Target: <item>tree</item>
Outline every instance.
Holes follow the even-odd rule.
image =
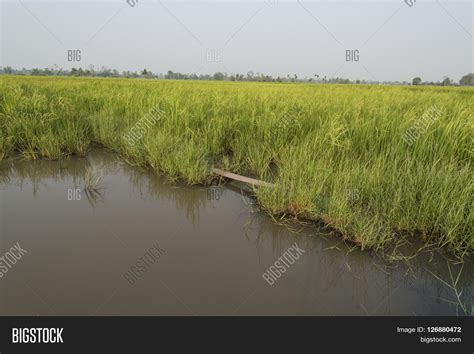
[[[214,81],[215,80],[219,80],[220,81],[224,80],[224,74],[220,72],[216,72],[213,76]]]
[[[473,86],[474,84],[474,73],[470,73],[465,75],[460,79],[459,84],[462,85],[469,85]]]
[[[3,72],[6,74],[12,74],[13,72],[13,71],[12,67],[8,66],[4,68],[3,67]]]
[[[419,77],[415,77],[414,79],[413,77],[412,84],[413,85],[420,85],[422,81],[423,80]]]
[[[444,77],[442,82],[441,85],[444,86],[448,86],[452,84],[452,80],[448,77],[446,77],[448,76]]]

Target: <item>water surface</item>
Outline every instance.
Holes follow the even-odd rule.
[[[95,151],[85,159],[72,159],[64,161],[24,161],[16,159],[1,162],[0,179],[0,255],[4,254],[18,242],[27,252],[0,280],[0,315],[431,315],[452,315],[462,313],[455,292],[433,275],[450,282],[446,260],[438,257],[431,261],[426,254],[411,261],[410,266],[401,263],[389,264],[370,252],[350,249],[336,236],[322,232],[315,227],[288,227],[277,224],[269,217],[255,208],[251,197],[234,184],[220,186],[217,191],[202,187],[175,185],[152,173],[125,166],[107,152]],[[262,274],[295,242],[305,253],[271,286],[262,278]],[[164,252],[155,263],[146,267],[146,272],[132,284],[124,276],[153,245],[158,245]],[[458,283],[458,289],[464,289],[460,300],[469,306],[474,294],[474,275],[472,262],[466,262]],[[92,167],[104,174],[99,192],[87,195],[83,190],[85,170]],[[451,270],[456,278],[460,266],[453,265]]]

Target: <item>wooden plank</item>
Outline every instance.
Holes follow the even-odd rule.
[[[219,169],[215,168],[210,169],[214,173],[227,178],[246,183],[258,186],[270,187],[274,187],[274,184],[247,177],[236,174]]]

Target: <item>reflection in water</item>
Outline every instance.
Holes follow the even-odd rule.
[[[125,172],[129,177],[129,181],[133,192],[138,193],[143,200],[148,200],[165,199],[173,203],[176,209],[185,212],[187,219],[194,223],[198,222],[199,218],[199,211],[206,206],[206,194],[205,189],[191,189],[186,186],[176,185],[171,185],[163,178],[149,171],[145,171],[126,167]]]
[[[48,184],[52,182],[59,183],[66,181],[64,180],[72,179],[73,185],[79,187],[79,182],[84,174],[87,167],[83,160],[76,159],[55,161],[39,160],[41,161],[28,161],[18,157],[13,159],[5,161],[0,161],[0,187],[3,188],[10,184],[14,184],[22,189],[25,183],[31,183],[35,195],[40,188],[46,188]]]
[[[25,161],[18,159],[3,161],[0,168],[0,250],[2,254],[16,241],[25,246],[29,253],[0,282],[0,314],[52,314],[85,315],[96,314],[133,315],[220,314],[360,315],[430,315],[463,314],[462,304],[470,312],[474,290],[473,260],[466,261],[460,274],[462,265],[426,251],[407,263],[387,263],[370,252],[363,252],[346,245],[338,237],[325,233],[314,226],[276,224],[274,220],[258,210],[251,195],[234,183],[219,187],[222,191],[218,200],[209,200],[206,188],[170,184],[162,177],[150,172],[124,166],[109,153],[98,151],[83,159],[73,159],[62,161]],[[131,288],[122,276],[145,249],[158,242],[166,251],[164,258]],[[295,242],[306,252],[270,287],[262,278],[262,274]],[[97,193],[84,190],[86,172],[90,168],[102,171],[104,178]],[[72,201],[65,196],[70,188],[82,190],[86,198]],[[455,295],[463,290],[460,299]]]
[[[96,189],[92,189],[84,188],[84,193],[89,203],[93,208],[99,203],[104,203],[104,194],[100,189],[94,188]]]

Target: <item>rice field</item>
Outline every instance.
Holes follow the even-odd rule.
[[[364,249],[387,249],[405,241],[421,243],[445,249],[463,259],[474,251],[473,173],[474,89],[454,87],[400,87],[357,85],[318,85],[312,84],[216,82],[10,76],[2,76],[0,80],[0,160],[19,154],[28,159],[62,159],[72,155],[85,156],[92,147],[101,146],[116,152],[126,163],[152,169],[173,179],[192,184],[210,184],[217,181],[210,169],[215,167],[275,183],[275,188],[259,188],[255,190],[256,201],[263,210],[277,217],[287,216],[305,220],[321,221]]]

